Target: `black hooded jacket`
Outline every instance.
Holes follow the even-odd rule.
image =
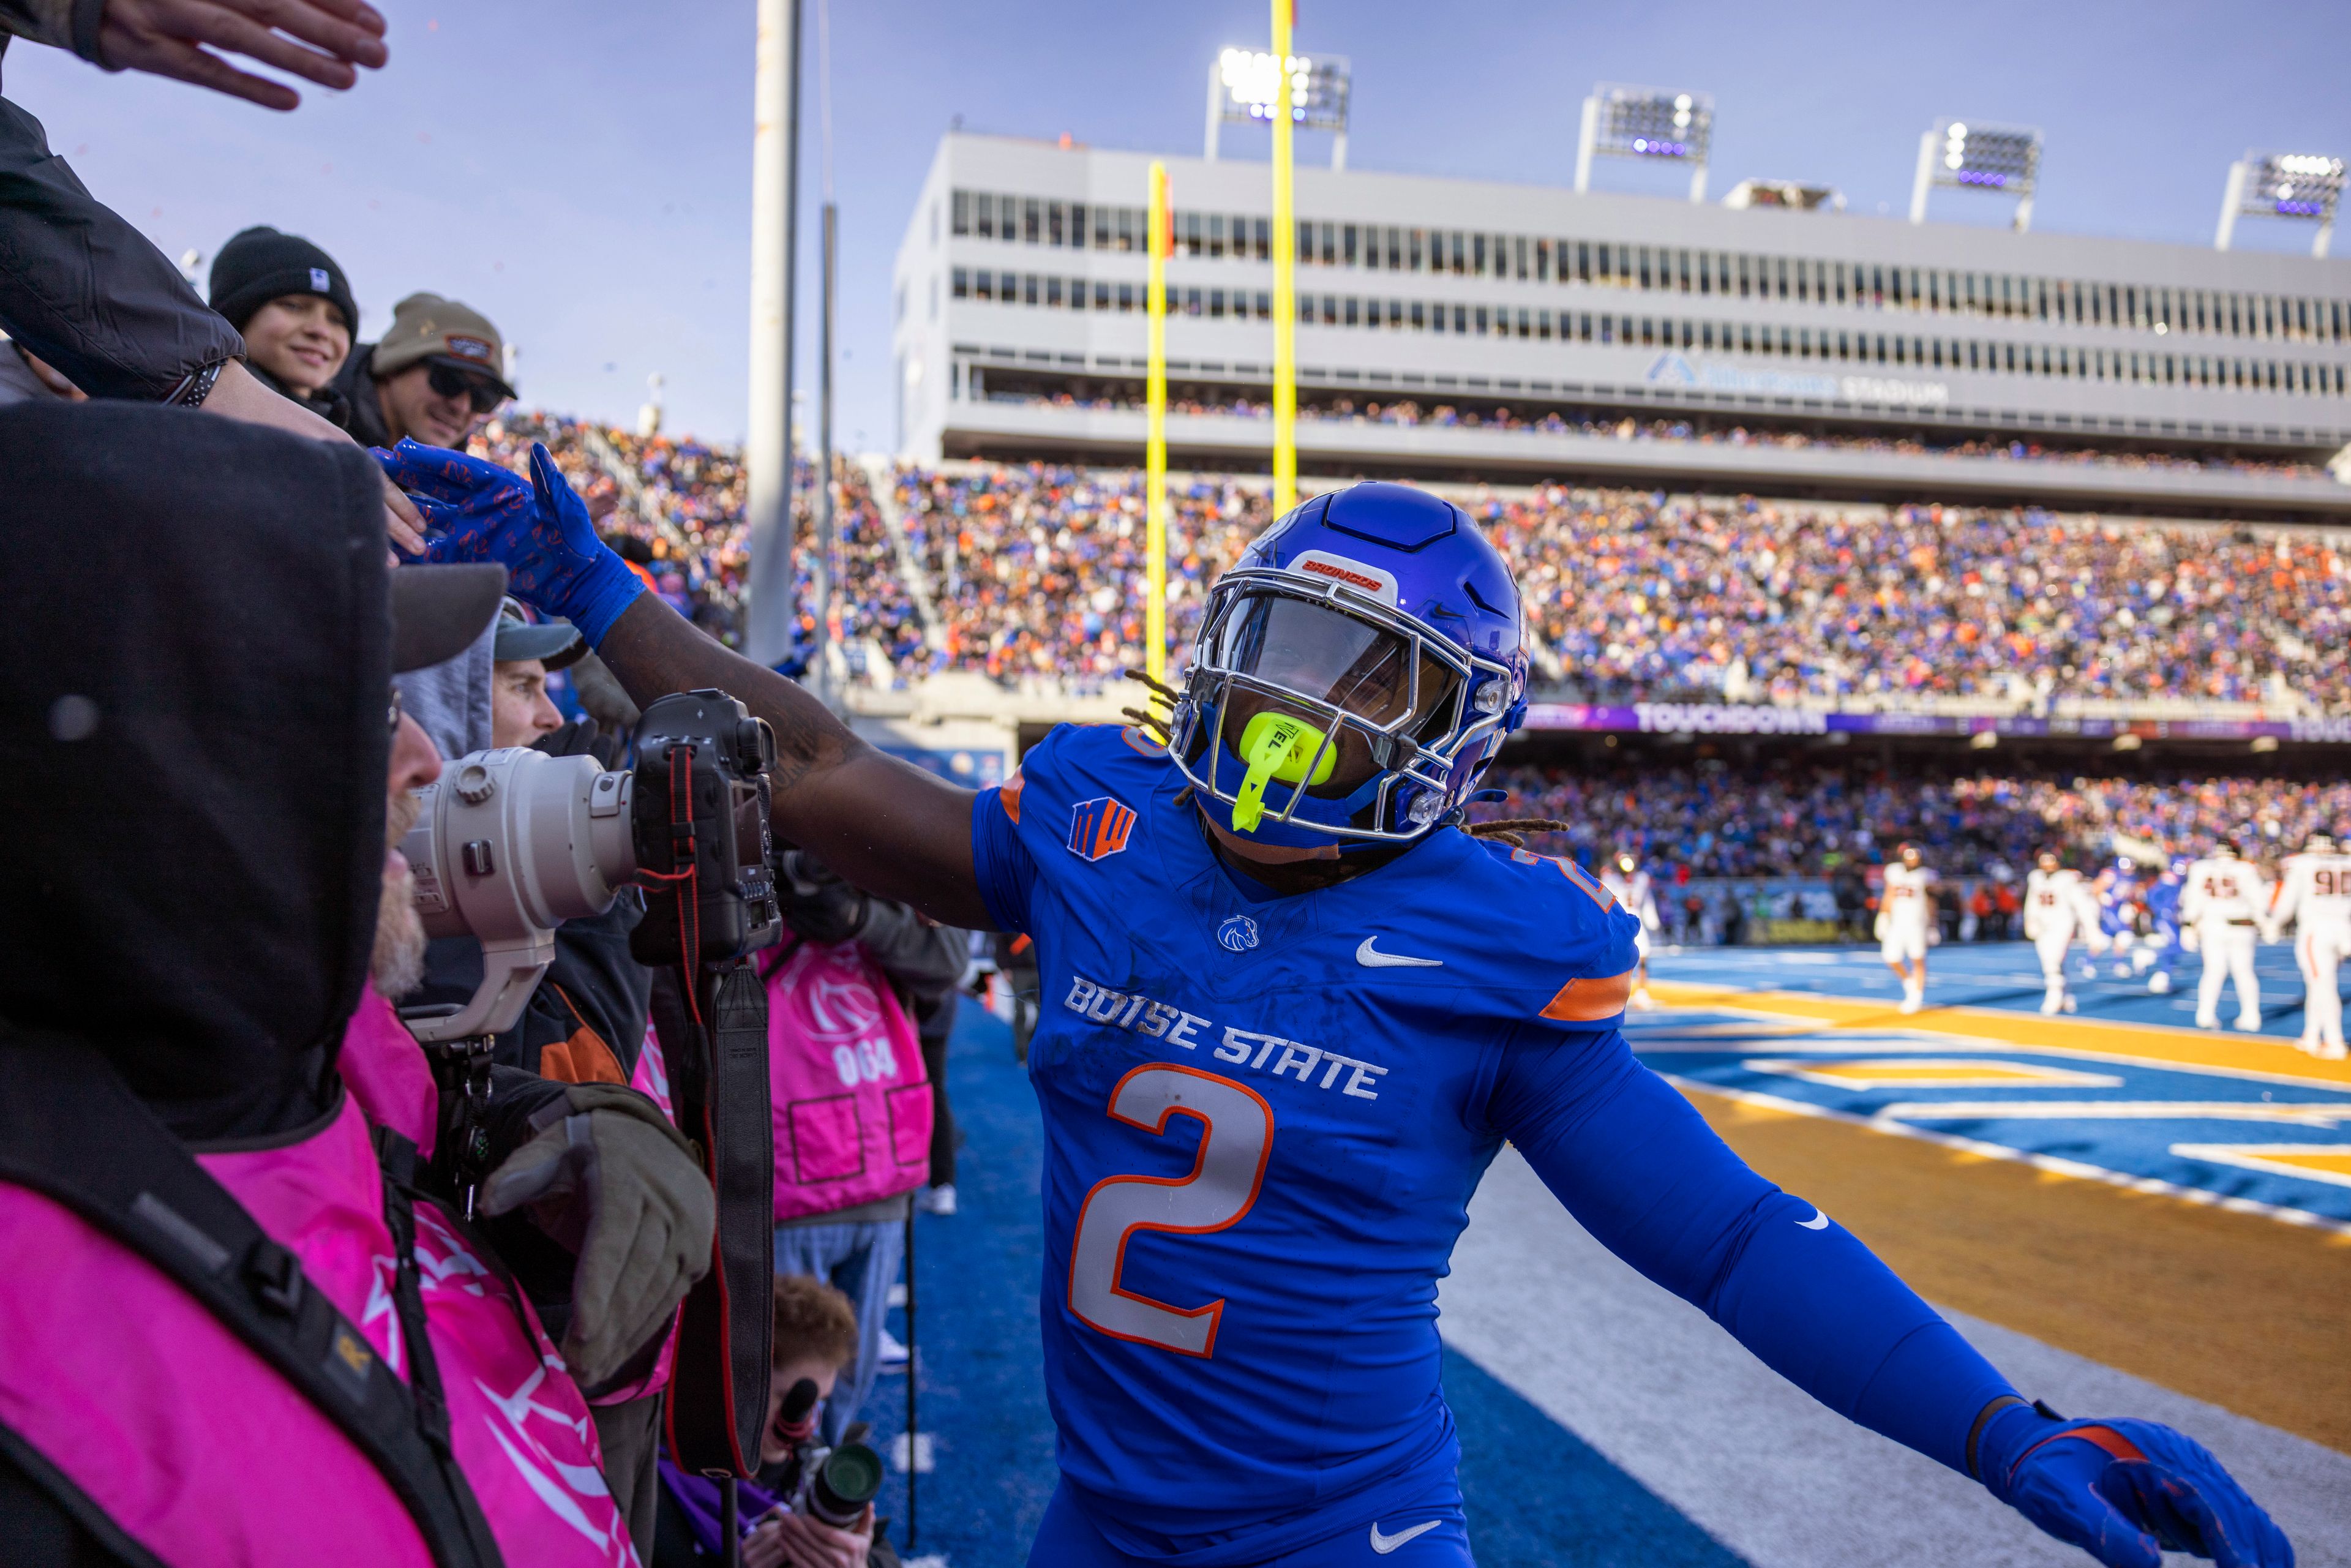
[[[0,544],[10,562],[11,590],[0,630],[0,784],[11,817],[9,895],[0,902],[0,1022],[84,1035],[182,1138],[194,1144],[283,1133],[318,1119],[334,1102],[333,1061],[369,967],[384,855],[390,631],[380,477],[365,453],[199,413],[125,403],[23,404],[0,412]]]

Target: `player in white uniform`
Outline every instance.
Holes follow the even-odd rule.
[[[2044,1014],[2076,1010],[2075,998],[2067,990],[2064,972],[2065,956],[2077,932],[2083,936],[2092,954],[2102,951],[2106,943],[2101,932],[2099,904],[2078,871],[2063,867],[2056,851],[2043,849],[2029,876],[2025,892],[2024,935],[2035,944],[2047,989],[2041,1009]]]
[[[2268,908],[2266,936],[2274,942],[2289,918],[2295,922],[2295,955],[2305,983],[2304,1020],[2299,1049],[2325,1060],[2345,1060],[2346,1051],[2337,972],[2343,958],[2351,956],[2351,854],[2341,853],[2329,835],[2313,834],[2300,853],[2286,858]]]
[[[1926,956],[1934,925],[1935,873],[1925,865],[1917,845],[1906,842],[1900,846],[1897,860],[1885,867],[1880,907],[1876,925],[1883,959],[1902,981],[1904,995],[1899,1011],[1913,1014],[1922,1008],[1927,972]]]
[[[2258,936],[2257,919],[2266,914],[2272,889],[2256,866],[2244,859],[2236,843],[2224,843],[2217,853],[2199,860],[2190,866],[2181,903],[2182,924],[2195,934],[2202,959],[2196,1021],[2199,1028],[2217,1029],[2220,994],[2225,979],[2234,981],[2241,1009],[2234,1027],[2252,1033],[2261,1028],[2259,985],[2253,966]]]
[[[1643,1010],[1652,1009],[1656,1005],[1646,987],[1646,964],[1652,936],[1662,928],[1651,877],[1640,868],[1637,858],[1630,852],[1621,852],[1603,873],[1601,883],[1624,908],[1640,921],[1635,938],[1637,966],[1635,988],[1629,998],[1629,1006]]]

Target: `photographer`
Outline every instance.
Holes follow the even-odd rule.
[[[771,1377],[760,1447],[760,1481],[740,1487],[744,1568],[773,1568],[778,1564],[822,1568],[893,1568],[899,1560],[886,1541],[879,1541],[870,1502],[853,1525],[838,1528],[792,1508],[808,1464],[821,1453],[813,1440],[820,1404],[831,1396],[841,1375],[855,1359],[859,1327],[850,1301],[831,1285],[799,1276],[783,1276],[775,1281]],[[687,1474],[664,1458],[658,1531],[651,1568],[694,1568],[724,1561],[718,1488],[705,1478]]]
[[[550,1084],[593,1085],[580,1094],[608,1097],[631,1082],[646,1031],[653,975],[630,954],[630,939],[644,907],[635,888],[623,888],[606,912],[567,921],[555,929],[555,956],[514,1026],[495,1037],[491,1059],[497,1066],[496,1096],[509,1106],[543,1103]],[[548,674],[572,666],[586,652],[585,643],[568,622],[529,623],[510,599],[495,622],[489,723],[492,747],[528,747],[553,756],[595,755],[602,765],[611,758],[592,718],[567,725],[545,692]],[[663,1379],[653,1375],[658,1339],[614,1374],[588,1384],[610,1486],[640,1545],[650,1542],[655,1451]],[[485,1228],[550,1332],[562,1336],[576,1313],[577,1252],[528,1211],[494,1192]],[[421,979],[400,999],[411,1005],[462,1004],[474,995],[485,974],[481,945],[470,935],[437,938],[426,947]]]
[[[558,955],[515,1028],[498,1035],[493,1060],[508,1066],[564,1082],[628,1082],[644,1036],[651,992],[651,974],[628,953],[629,936],[642,917],[643,905],[634,890],[624,890],[606,914],[565,922],[557,932]],[[567,725],[545,692],[548,674],[570,667],[587,653],[584,642],[568,622],[530,623],[510,599],[496,621],[492,643],[488,745],[493,747],[529,747],[552,756],[591,755],[609,766],[611,751],[592,717]],[[437,939],[429,951],[423,988],[405,1002],[452,1002],[468,998],[483,977],[479,945],[467,936]]]
[[[777,1125],[776,1270],[831,1281],[854,1304],[859,1333],[857,1357],[822,1418],[827,1439],[837,1442],[869,1393],[879,1369],[889,1290],[900,1275],[912,1192],[925,1183],[932,1157],[933,1097],[913,1017],[943,1007],[967,964],[964,934],[931,924],[905,904],[864,894],[802,850],[779,855],[778,887],[790,936],[759,962],[769,995],[769,1061]]]
[[[406,1561],[605,1563],[625,1526],[599,1480],[586,1405],[461,1211],[421,1189],[406,1130],[429,1147],[431,1103],[372,1093],[417,1080],[421,1053],[372,1001],[370,977],[396,991],[420,936],[396,843],[441,762],[390,695],[389,675],[464,646],[495,612],[502,572],[382,568],[377,486],[364,455],[237,424],[118,404],[22,406],[0,413],[0,528],[25,593],[0,628],[12,680],[0,741],[18,887],[0,916],[0,1551],[12,1565]],[[490,1130],[488,1193],[575,1239],[586,1283],[566,1351],[581,1373],[635,1349],[674,1309],[664,1258],[699,1267],[708,1257],[710,1194],[656,1173],[701,1174],[668,1130],[554,1085]],[[73,591],[87,576],[87,542],[58,518],[107,518],[125,639],[87,616]]]

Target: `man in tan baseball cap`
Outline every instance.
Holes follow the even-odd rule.
[[[350,407],[350,433],[364,445],[389,447],[405,436],[430,445],[461,450],[477,424],[516,393],[503,378],[504,343],[495,325],[466,305],[430,293],[416,293],[398,303],[392,325],[378,342],[352,352],[336,385]]]

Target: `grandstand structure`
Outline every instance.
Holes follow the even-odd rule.
[[[1724,205],[1449,178],[1304,168],[1297,171],[1299,444],[1305,471],[1423,479],[1547,480],[1729,494],[1991,505],[2219,519],[2351,521],[2351,488],[2326,467],[2351,442],[2351,261],[1936,224],[1789,206]],[[894,277],[899,456],[914,462],[982,458],[1135,466],[1144,449],[1146,154],[954,131],[941,140],[903,235]],[[1271,449],[1270,186],[1263,165],[1167,156],[1176,229],[1169,280],[1170,461],[1177,467],[1262,472]]]

